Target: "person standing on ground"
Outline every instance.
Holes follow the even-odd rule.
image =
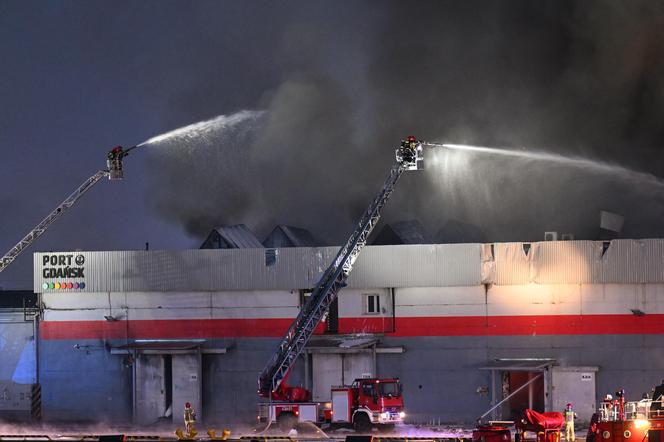
[[[194,424],[196,420],[196,413],[195,411],[189,402],[186,402],[184,410],[184,421],[186,430],[189,437],[193,437],[197,433],[195,429]]]
[[[574,421],[577,417],[577,415],[572,409],[572,404],[568,403],[565,410],[564,414],[565,426],[565,440],[569,442],[573,442],[575,440],[574,425]]]

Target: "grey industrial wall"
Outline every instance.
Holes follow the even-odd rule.
[[[425,422],[433,420],[471,422],[489,408],[490,398],[477,393],[477,387],[490,385],[489,373],[477,368],[496,358],[554,358],[562,364],[576,366],[597,366],[597,398],[622,387],[627,390],[629,398],[638,399],[664,376],[664,337],[649,335],[593,335],[589,336],[540,336],[383,338],[382,345],[405,347],[405,354],[377,354],[377,374],[383,376],[398,376],[403,381],[408,419],[412,422]],[[131,368],[124,365],[125,357],[110,354],[101,341],[87,340],[83,341],[45,341],[41,348],[42,372],[45,418],[101,422],[129,422],[131,418]],[[206,422],[253,424],[256,414],[256,385],[257,375],[273,352],[278,339],[234,339],[234,347],[226,354],[204,355],[203,360],[203,405]],[[296,386],[303,380],[303,365],[301,360],[290,382]],[[223,340],[213,340],[208,343],[213,346],[225,346],[230,342]]]

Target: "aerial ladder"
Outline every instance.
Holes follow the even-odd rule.
[[[280,395],[279,390],[298,356],[303,350],[317,326],[342,288],[347,285],[346,281],[358,256],[366,244],[368,238],[379,219],[383,208],[394,190],[396,183],[405,171],[423,169],[422,143],[413,136],[408,136],[396,150],[396,160],[380,192],[370,204],[347,241],[313,288],[311,295],[286,333],[273,356],[261,373],[258,382],[258,392],[259,396],[271,399]]]
[[[0,272],[4,271],[17,257],[47,230],[50,225],[54,222],[76,203],[82,196],[103,178],[107,177],[111,180],[119,180],[123,178],[123,160],[137,145],[124,150],[122,146],[117,146],[108,152],[107,159],[107,169],[103,169],[98,171],[88,178],[38,224],[30,231],[0,259]]]

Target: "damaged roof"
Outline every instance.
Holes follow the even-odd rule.
[[[417,220],[407,220],[386,224],[376,236],[372,244],[377,245],[419,244],[429,244],[432,242],[421,223]]]
[[[313,247],[317,245],[313,235],[308,230],[303,228],[285,225],[277,225],[268,236],[263,243],[265,247],[273,248],[290,247]]]
[[[211,232],[201,246],[200,249],[237,249],[260,248],[264,248],[263,244],[259,241],[251,230],[244,224],[218,227]]]

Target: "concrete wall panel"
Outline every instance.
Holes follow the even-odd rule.
[[[395,289],[396,303],[397,317],[420,317],[443,316],[486,316],[486,300],[484,286],[471,286],[469,287],[453,287],[403,288]]]
[[[341,354],[312,354],[312,361],[313,374],[312,391],[313,401],[331,401],[331,392],[330,387],[333,385],[342,385],[343,362]]]
[[[487,315],[492,316],[517,315],[580,315],[580,291],[578,285],[549,285],[529,284],[527,285],[505,286],[496,285],[490,288],[487,297]]]
[[[343,384],[349,385],[356,379],[367,377],[374,377],[373,360],[373,354],[343,354]]]

